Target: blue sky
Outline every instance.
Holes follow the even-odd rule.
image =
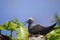
[[[27,20],[27,19],[31,17],[35,19],[35,22],[36,24],[40,24],[44,26],[48,26],[52,24],[51,21],[53,18],[54,20],[54,15],[56,11],[60,16],[60,0],[0,0],[0,24],[2,24],[8,21],[13,20],[14,17],[18,18],[21,22],[23,22]]]

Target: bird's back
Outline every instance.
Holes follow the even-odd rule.
[[[39,25],[36,25],[30,29],[29,32],[29,33],[34,34],[39,34],[42,29],[43,31],[44,27]]]

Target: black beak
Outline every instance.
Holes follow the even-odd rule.
[[[24,24],[25,25],[29,22],[26,21],[22,23]]]

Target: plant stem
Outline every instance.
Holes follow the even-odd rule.
[[[12,38],[12,33],[13,31],[11,29],[11,40]]]
[[[1,34],[1,29],[0,31],[0,36]]]

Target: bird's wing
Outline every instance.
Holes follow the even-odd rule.
[[[36,25],[32,28],[35,30],[39,31],[45,29],[45,27],[38,25]]]

